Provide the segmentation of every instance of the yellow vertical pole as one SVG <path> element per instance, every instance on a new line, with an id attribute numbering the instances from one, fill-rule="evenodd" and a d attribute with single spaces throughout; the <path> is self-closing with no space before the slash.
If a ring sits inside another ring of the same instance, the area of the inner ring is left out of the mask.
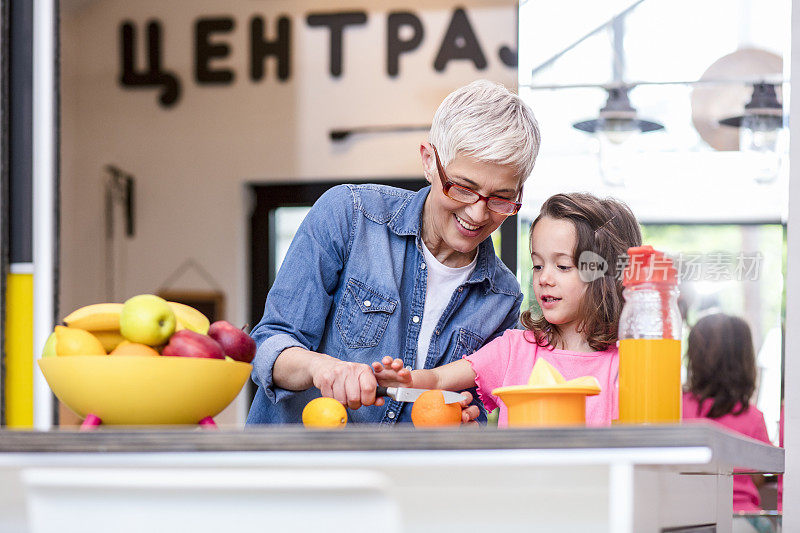
<path id="1" fill-rule="evenodd" d="M 5 328 L 6 372 L 5 381 L 6 425 L 10 428 L 33 428 L 33 413 L 33 282 L 32 265 L 23 263 L 11 264 L 11 272 L 8 276 L 6 288 L 6 319 Z"/>

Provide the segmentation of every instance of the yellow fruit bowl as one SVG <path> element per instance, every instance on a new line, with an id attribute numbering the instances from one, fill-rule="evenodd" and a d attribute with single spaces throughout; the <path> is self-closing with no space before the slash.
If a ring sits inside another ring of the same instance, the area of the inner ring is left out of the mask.
<path id="1" fill-rule="evenodd" d="M 235 399 L 250 375 L 252 365 L 242 362 L 212 359 L 179 357 L 104 356 L 64 356 L 38 359 L 39 365 L 50 387 L 58 398 L 73 411 L 84 419 L 90 413 L 100 418 L 103 424 L 124 425 L 196 424 L 206 417 L 216 416 Z"/>

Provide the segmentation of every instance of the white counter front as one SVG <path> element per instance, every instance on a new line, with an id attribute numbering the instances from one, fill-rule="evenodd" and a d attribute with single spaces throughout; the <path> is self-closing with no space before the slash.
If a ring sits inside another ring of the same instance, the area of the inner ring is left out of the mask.
<path id="1" fill-rule="evenodd" d="M 420 431 L 409 428 L 350 428 L 337 432 L 308 431 L 295 427 L 270 427 L 241 431 L 147 429 L 119 430 L 104 428 L 95 432 L 0 432 L 0 531 L 9 533 L 178 532 L 291 531 L 364 532 L 521 531 L 600 532 L 725 531 L 731 531 L 732 469 L 783 473 L 783 451 L 730 433 L 709 423 L 668 426 L 518 430 L 473 429 Z"/>

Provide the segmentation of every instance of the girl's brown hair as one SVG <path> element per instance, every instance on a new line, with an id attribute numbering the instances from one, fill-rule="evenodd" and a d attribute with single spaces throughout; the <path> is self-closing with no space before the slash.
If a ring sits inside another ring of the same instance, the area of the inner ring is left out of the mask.
<path id="1" fill-rule="evenodd" d="M 750 328 L 744 319 L 720 313 L 707 316 L 699 320 L 691 330 L 688 339 L 687 357 L 688 361 L 688 389 L 698 400 L 698 411 L 706 399 L 713 399 L 713 404 L 707 415 L 710 418 L 718 418 L 727 414 L 738 415 L 748 408 L 750 399 L 755 389 L 756 373 L 755 357 Z"/>
<path id="2" fill-rule="evenodd" d="M 531 238 L 535 226 L 544 217 L 568 220 L 575 226 L 577 237 L 576 246 L 573 252 L 573 264 L 579 268 L 579 258 L 583 252 L 589 251 L 602 257 L 608 268 L 605 274 L 589 282 L 579 309 L 579 331 L 583 332 L 592 350 L 604 350 L 616 342 L 619 318 L 623 302 L 621 276 L 617 270 L 621 264 L 617 258 L 625 258 L 628 248 L 641 245 L 641 232 L 635 217 L 627 205 L 613 198 L 601 199 L 586 193 L 555 194 L 542 205 L 540 213 L 531 225 Z M 544 316 L 533 316 L 530 309 L 521 315 L 521 324 L 534 333 L 536 343 L 542 346 L 557 346 L 562 339 L 557 326 L 549 323 Z"/>

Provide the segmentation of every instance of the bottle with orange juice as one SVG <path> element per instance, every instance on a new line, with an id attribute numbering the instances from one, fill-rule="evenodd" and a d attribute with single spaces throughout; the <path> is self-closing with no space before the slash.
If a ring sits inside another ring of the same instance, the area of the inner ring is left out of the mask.
<path id="1" fill-rule="evenodd" d="M 625 299 L 619 322 L 619 352 L 620 356 L 619 377 L 619 423 L 679 423 L 681 418 L 681 332 L 682 320 L 678 306 L 677 272 L 670 259 L 650 246 L 633 247 L 628 250 L 628 263 L 623 274 L 623 295 Z"/>

